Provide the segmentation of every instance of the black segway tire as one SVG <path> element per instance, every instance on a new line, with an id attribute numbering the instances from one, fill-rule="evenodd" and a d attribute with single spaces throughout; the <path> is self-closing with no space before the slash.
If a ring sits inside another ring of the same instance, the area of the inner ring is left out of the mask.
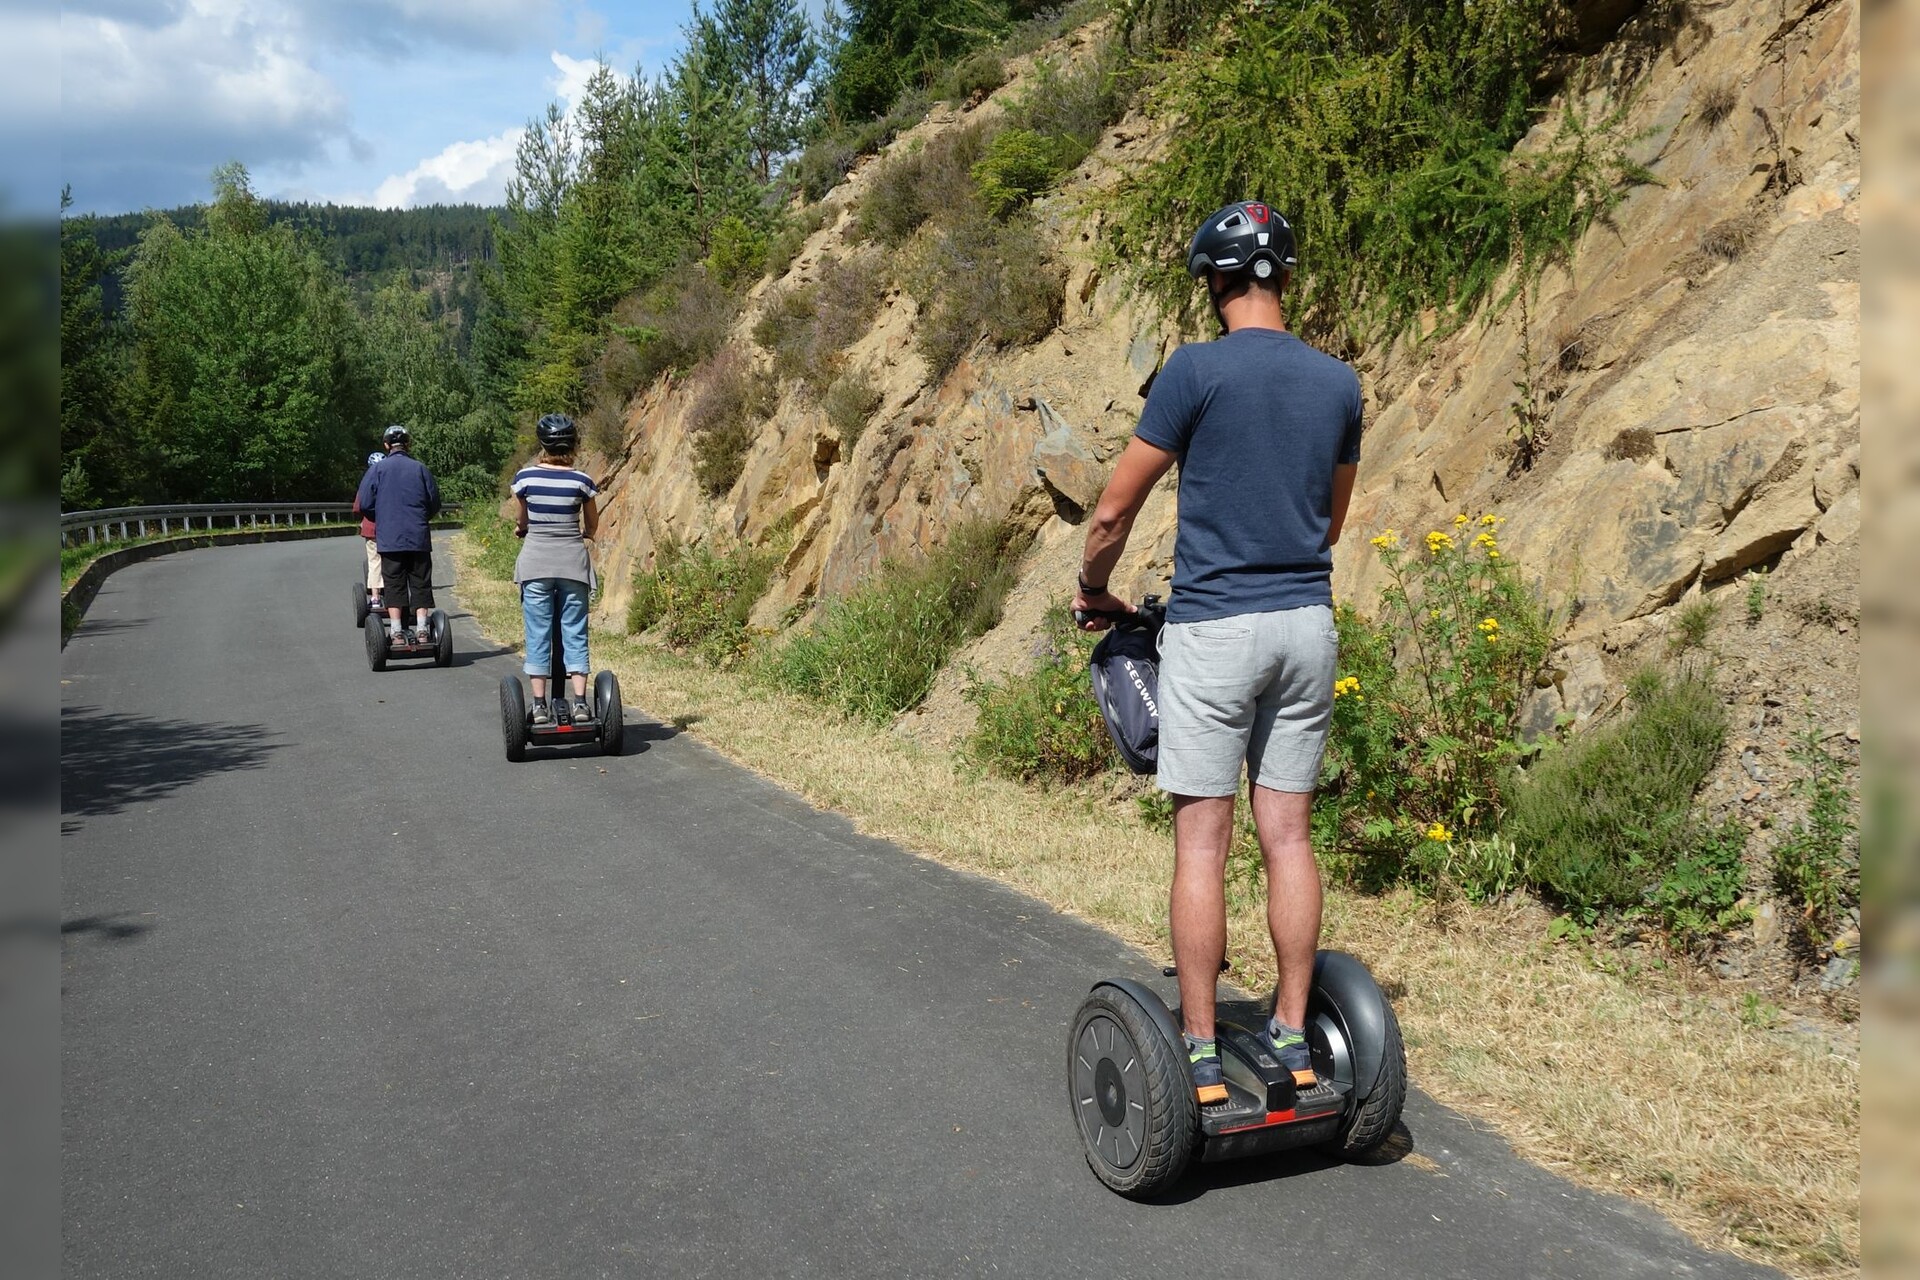
<path id="1" fill-rule="evenodd" d="M 1069 1096 L 1090 1168 L 1108 1188 L 1131 1198 L 1150 1198 L 1168 1189 L 1184 1175 L 1197 1147 L 1198 1113 L 1189 1071 L 1181 1055 L 1136 1000 L 1116 987 L 1102 984 L 1091 992 L 1076 1014 L 1068 1042 Z"/>
<path id="2" fill-rule="evenodd" d="M 596 675 L 594 682 L 594 699 L 595 713 L 600 725 L 599 738 L 601 753 L 605 756 L 618 756 L 621 752 L 624 737 L 623 706 L 617 677 L 610 671 L 604 670 Z"/>
<path id="3" fill-rule="evenodd" d="M 435 643 L 434 662 L 437 667 L 445 668 L 450 666 L 453 659 L 453 648 L 450 621 L 444 611 L 436 609 L 430 615 L 430 631 Z"/>
<path id="4" fill-rule="evenodd" d="M 1345 1159 L 1362 1158 L 1388 1141 L 1401 1118 L 1407 1093 L 1407 1074 L 1403 1041 L 1396 1017 L 1389 1004 L 1385 1010 L 1385 1024 L 1380 1067 L 1373 1087 L 1362 1096 L 1349 1097 L 1338 1134 L 1320 1146 L 1326 1153 Z"/>
<path id="5" fill-rule="evenodd" d="M 370 611 L 370 603 L 364 578 L 356 579 L 353 588 L 353 605 L 356 630 L 361 629 Z"/>
<path id="6" fill-rule="evenodd" d="M 501 724 L 506 760 L 517 763 L 525 759 L 529 733 L 529 723 L 524 690 L 519 680 L 511 675 L 501 678 L 499 690 Z"/>
<path id="7" fill-rule="evenodd" d="M 370 612 L 362 625 L 367 661 L 372 672 L 383 672 L 387 667 L 388 643 L 385 620 Z"/>

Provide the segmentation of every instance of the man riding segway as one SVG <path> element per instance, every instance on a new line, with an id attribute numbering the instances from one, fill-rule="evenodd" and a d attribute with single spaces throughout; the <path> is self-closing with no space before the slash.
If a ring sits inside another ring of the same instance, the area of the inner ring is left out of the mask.
<path id="1" fill-rule="evenodd" d="M 1215 982 L 1226 954 L 1225 869 L 1243 765 L 1268 880 L 1268 919 L 1280 979 L 1263 1044 L 1304 1090 L 1316 1084 L 1305 1029 L 1320 926 L 1322 888 L 1308 833 L 1311 805 L 1329 724 L 1337 643 L 1331 608 L 1331 550 L 1340 535 L 1358 468 L 1362 403 L 1355 371 L 1287 333 L 1281 299 L 1296 260 L 1292 227 L 1276 210 L 1244 200 L 1214 212 L 1195 231 L 1186 254 L 1190 274 L 1204 281 L 1223 336 L 1174 350 L 1153 382 L 1140 422 L 1094 511 L 1073 606 L 1096 631 L 1127 606 L 1107 589 L 1135 519 L 1152 487 L 1176 461 L 1181 465 L 1174 578 L 1160 649 L 1158 783 L 1173 796 L 1176 865 L 1171 895 L 1171 927 L 1188 1061 L 1197 1103 L 1216 1106 L 1228 1098 L 1215 1036 Z"/>
<path id="2" fill-rule="evenodd" d="M 433 598 L 430 520 L 441 510 L 440 493 L 429 469 L 410 455 L 410 432 L 402 425 L 390 425 L 382 435 L 387 457 L 368 469 L 359 486 L 357 501 L 364 519 L 373 520 L 381 563 L 385 599 L 393 644 L 412 646 L 429 635 Z M 407 606 L 413 609 L 417 630 L 410 633 L 403 620 Z"/>

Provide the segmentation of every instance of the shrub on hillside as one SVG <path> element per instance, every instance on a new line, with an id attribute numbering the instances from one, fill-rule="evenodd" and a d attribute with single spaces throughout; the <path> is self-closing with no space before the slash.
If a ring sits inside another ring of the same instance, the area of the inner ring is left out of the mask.
<path id="1" fill-rule="evenodd" d="M 997 132 L 981 159 L 970 168 L 983 206 L 993 217 L 1004 217 L 1048 189 L 1063 171 L 1063 147 L 1053 139 L 1028 129 L 1011 128 Z"/>
<path id="2" fill-rule="evenodd" d="M 964 103 L 971 100 L 975 94 L 990 94 L 1007 83 L 1005 64 L 997 52 L 982 49 L 974 52 L 959 60 L 941 80 L 939 96 L 947 102 Z"/>
<path id="3" fill-rule="evenodd" d="M 1688 673 L 1672 678 L 1650 669 L 1639 674 L 1631 686 L 1631 711 L 1619 720 L 1592 729 L 1535 763 L 1513 794 L 1504 829 L 1519 847 L 1535 884 L 1568 909 L 1590 917 L 1601 910 L 1639 908 L 1684 855 L 1697 849 L 1701 837 L 1691 814 L 1692 798 L 1723 746 L 1727 711 L 1709 679 Z"/>
<path id="4" fill-rule="evenodd" d="M 622 355 L 620 380 L 636 391 L 649 385 L 664 372 L 689 369 L 721 350 L 737 310 L 737 301 L 703 264 L 686 262 L 644 294 L 625 299 L 613 309 L 612 332 L 631 347 L 632 355 Z"/>
<path id="5" fill-rule="evenodd" d="M 781 175 L 810 203 L 819 201 L 842 180 L 861 158 L 883 150 L 900 132 L 919 122 L 932 102 L 923 94 L 911 92 L 902 95 L 887 114 L 875 119 L 855 121 L 828 129 L 810 143 Z"/>
<path id="6" fill-rule="evenodd" d="M 842 351 L 868 328 L 884 294 L 885 284 L 878 260 L 869 253 L 821 263 L 819 281 L 777 291 L 769 300 L 754 330 L 754 338 L 771 353 L 775 378 L 800 381 L 817 397 L 823 394 L 839 372 Z"/>
<path id="7" fill-rule="evenodd" d="M 1011 127 L 1031 131 L 1051 140 L 1056 148 L 1054 160 L 1062 171 L 1075 167 L 1096 144 L 1102 132 L 1124 114 L 1136 89 L 1137 74 L 1129 70 L 1120 45 L 1111 42 L 1096 56 L 1063 69 L 1053 62 L 1040 65 L 1009 113 Z"/>
<path id="8" fill-rule="evenodd" d="M 696 477 L 709 496 L 719 497 L 729 491 L 744 469 L 745 458 L 773 407 L 773 396 L 765 380 L 754 371 L 746 357 L 734 348 L 725 348 L 707 362 L 697 376 L 697 389 L 687 413 L 687 427 L 693 439 Z"/>
<path id="9" fill-rule="evenodd" d="M 747 619 L 770 582 L 781 557 L 776 550 L 740 544 L 720 553 L 707 546 L 688 546 L 670 538 L 657 547 L 652 567 L 636 571 L 628 619 L 629 632 L 657 631 L 668 645 L 691 652 L 714 667 L 731 664 L 746 654 L 752 641 Z"/>
<path id="10" fill-rule="evenodd" d="M 1063 607 L 1050 614 L 1034 668 L 1001 680 L 972 683 L 966 696 L 978 707 L 978 720 L 966 747 L 969 756 L 992 771 L 1027 783 L 1066 784 L 1091 777 L 1113 766 L 1117 758 L 1089 681 L 1088 663 L 1096 638 L 1080 633 Z"/>
<path id="11" fill-rule="evenodd" d="M 907 265 L 906 286 L 920 305 L 917 347 L 928 365 L 930 379 L 938 383 L 982 337 L 1001 347 L 1035 341 L 1057 325 L 1064 300 L 1064 277 L 1043 237 L 1027 218 L 1017 217 L 1003 223 L 977 212 L 953 224 L 942 225 L 921 240 Z"/>
<path id="12" fill-rule="evenodd" d="M 828 705 L 852 717 L 883 724 L 921 702 L 954 649 L 997 624 L 1004 599 L 1015 578 L 1019 551 L 1004 525 L 972 521 L 954 529 L 945 544 L 914 560 L 889 560 L 855 593 L 827 605 L 814 629 L 796 636 L 771 659 L 766 672 L 777 685 Z"/>
<path id="13" fill-rule="evenodd" d="M 974 125 L 941 134 L 919 149 L 886 160 L 875 175 L 860 206 L 858 221 L 861 236 L 889 247 L 901 245 L 928 219 L 946 220 L 965 216 L 975 205 L 976 195 L 972 169 L 985 153 L 989 135 L 982 125 Z"/>
<path id="14" fill-rule="evenodd" d="M 840 436 L 842 444 L 842 457 L 850 457 L 874 413 L 879 409 L 883 401 L 883 395 L 862 372 L 844 374 L 829 386 L 822 400 L 822 407 L 828 419 Z"/>

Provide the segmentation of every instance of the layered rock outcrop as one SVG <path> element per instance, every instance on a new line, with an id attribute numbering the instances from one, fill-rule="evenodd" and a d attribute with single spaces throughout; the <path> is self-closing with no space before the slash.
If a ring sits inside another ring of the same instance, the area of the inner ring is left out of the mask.
<path id="1" fill-rule="evenodd" d="M 1336 592 L 1366 607 L 1381 581 L 1365 537 L 1381 529 L 1442 528 L 1458 512 L 1506 515 L 1505 543 L 1567 617 L 1563 648 L 1529 718 L 1587 717 L 1616 699 L 1627 667 L 1663 649 L 1675 610 L 1767 571 L 1766 605 L 1755 620 L 1739 602 L 1721 609 L 1709 639 L 1742 703 L 1741 746 L 1776 777 L 1788 719 L 1808 714 L 1839 737 L 1856 723 L 1859 501 L 1859 27 L 1856 7 L 1823 0 L 1723 0 L 1642 12 L 1595 53 L 1587 111 L 1624 100 L 1632 155 L 1650 174 L 1520 301 L 1451 331 L 1367 352 L 1359 362 L 1369 402 L 1361 480 L 1336 567 Z M 611 468 L 604 569 L 607 611 L 624 613 L 631 576 L 664 537 L 760 540 L 778 525 L 790 549 L 758 620 L 775 626 L 856 585 L 885 558 L 936 542 L 966 514 L 1011 519 L 1036 537 L 1003 625 L 966 656 L 987 673 L 1025 662 L 1044 610 L 1069 594 L 1085 516 L 1137 417 L 1139 389 L 1182 335 L 1097 269 L 1088 197 L 1155 144 L 1155 124 L 1126 119 L 1040 209 L 1070 270 L 1061 324 L 1031 348 L 976 351 L 935 386 L 914 346 L 916 304 L 895 290 L 845 359 L 881 392 L 881 404 L 855 442 L 845 441 L 806 392 L 784 388 L 730 494 L 713 501 L 692 477 L 688 377 L 660 383 L 629 405 L 627 449 Z M 853 216 L 874 172 L 870 161 L 827 197 L 825 218 L 782 284 L 816 281 L 823 259 L 862 251 Z M 1116 582 L 1132 592 L 1165 587 L 1175 515 L 1170 483 L 1144 514 Z M 942 109 L 892 144 L 896 152 L 1003 107 L 1033 60 L 1020 59 L 1008 86 L 970 112 Z M 966 723 L 956 674 L 909 729 L 949 737 Z M 1769 787 L 1732 772 L 1717 783 L 1722 804 L 1767 803 Z M 1531 466 L 1515 458 L 1516 405 L 1536 431 Z M 1036 57 L 1088 56 L 1095 36 L 1082 31 Z M 733 337 L 744 350 L 771 285 L 761 285 Z"/>

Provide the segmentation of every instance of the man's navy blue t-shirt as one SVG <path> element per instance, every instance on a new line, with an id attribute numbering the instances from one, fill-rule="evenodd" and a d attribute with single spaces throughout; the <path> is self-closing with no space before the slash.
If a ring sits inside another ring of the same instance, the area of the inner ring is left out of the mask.
<path id="1" fill-rule="evenodd" d="M 1360 384 L 1353 368 L 1280 330 L 1246 328 L 1207 343 L 1184 345 L 1173 352 L 1154 381 L 1136 433 L 1143 441 L 1177 455 L 1180 465 L 1175 569 L 1168 620 L 1187 622 L 1330 603 L 1332 484 L 1335 465 L 1358 462 L 1362 419 Z"/>

